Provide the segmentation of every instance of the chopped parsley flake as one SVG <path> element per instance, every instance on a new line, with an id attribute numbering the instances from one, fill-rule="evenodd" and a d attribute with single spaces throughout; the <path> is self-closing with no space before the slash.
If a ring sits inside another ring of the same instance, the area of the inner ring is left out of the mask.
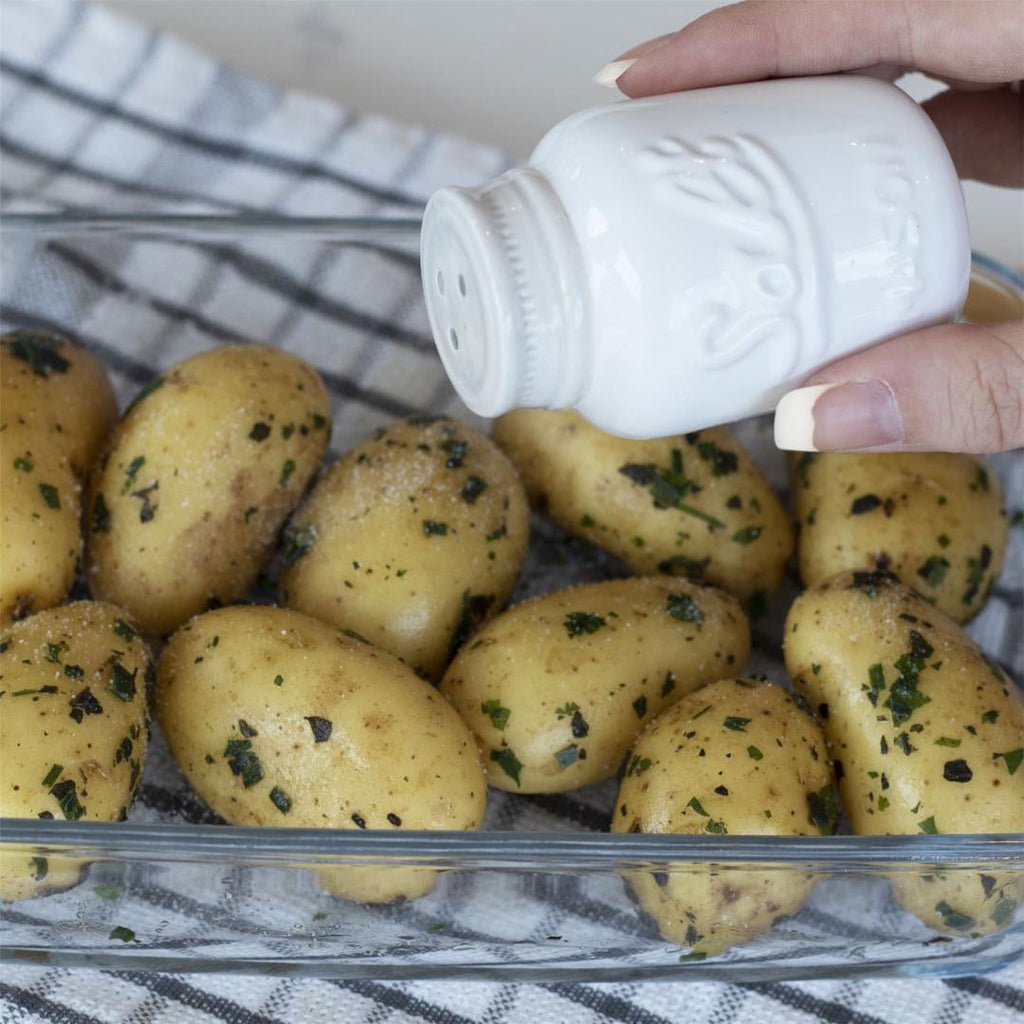
<path id="1" fill-rule="evenodd" d="M 500 731 L 503 731 L 509 719 L 511 713 L 509 709 L 501 705 L 501 702 L 497 699 L 491 699 L 481 703 L 481 712 L 489 717 L 493 726 Z"/>
<path id="2" fill-rule="evenodd" d="M 249 439 L 257 442 L 261 442 L 268 438 L 271 433 L 271 429 L 270 425 L 264 422 L 255 422 L 248 435 Z"/>
<path id="3" fill-rule="evenodd" d="M 945 747 L 956 748 L 961 745 L 961 740 L 958 738 L 953 738 L 943 736 L 934 741 L 934 745 Z"/>
<path id="4" fill-rule="evenodd" d="M 949 561 L 941 556 L 931 556 L 917 571 L 917 575 L 923 579 L 930 587 L 938 587 L 942 582 L 950 565 Z"/>
<path id="5" fill-rule="evenodd" d="M 113 928 L 109 934 L 109 939 L 116 939 L 125 942 L 130 942 L 136 939 L 135 933 L 132 929 L 118 925 Z"/>
<path id="6" fill-rule="evenodd" d="M 309 723 L 311 729 L 316 743 L 326 742 L 331 736 L 333 726 L 331 721 L 318 716 L 305 716 L 305 720 Z"/>
<path id="7" fill-rule="evenodd" d="M 967 581 L 968 587 L 962 598 L 963 604 L 969 604 L 974 600 L 984 579 L 985 574 L 991 563 L 992 549 L 986 544 L 981 547 L 978 559 L 968 557 L 967 561 L 968 567 Z"/>
<path id="8" fill-rule="evenodd" d="M 850 510 L 850 515 L 859 515 L 870 512 L 882 505 L 882 501 L 877 495 L 871 494 L 867 494 L 857 498 L 852 502 Z"/>
<path id="9" fill-rule="evenodd" d="M 19 457 L 14 459 L 13 465 L 15 469 L 24 472 L 31 472 L 34 467 L 29 458 L 25 457 Z"/>
<path id="10" fill-rule="evenodd" d="M 929 834 L 938 834 L 938 829 L 936 825 L 934 816 L 929 816 L 929 817 L 917 823 L 919 830 L 924 833 Z"/>
<path id="11" fill-rule="evenodd" d="M 554 756 L 561 770 L 564 770 L 584 757 L 585 751 L 581 750 L 575 743 L 573 743 L 556 752 Z"/>
<path id="12" fill-rule="evenodd" d="M 741 529 L 734 534 L 731 539 L 734 542 L 745 545 L 756 541 L 761 535 L 763 531 L 763 527 L 759 526 L 752 526 Z"/>
<path id="13" fill-rule="evenodd" d="M 50 794 L 57 800 L 65 819 L 76 820 L 82 817 L 85 812 L 85 808 L 79 801 L 74 780 L 65 780 L 55 784 L 50 790 Z"/>
<path id="14" fill-rule="evenodd" d="M 520 787 L 520 774 L 523 765 L 510 747 L 504 747 L 499 750 L 492 750 L 490 754 L 490 760 L 498 764 L 501 769 Z"/>
<path id="15" fill-rule="evenodd" d="M 113 662 L 108 682 L 108 689 L 116 696 L 124 701 L 129 702 L 134 698 L 136 691 L 135 681 L 138 669 L 130 673 L 118 662 Z"/>
<path id="16" fill-rule="evenodd" d="M 137 475 L 140 469 L 145 465 L 146 461 L 145 456 L 138 456 L 130 462 L 125 471 L 125 478 L 122 484 L 121 491 L 122 495 L 127 494 L 135 484 Z"/>
<path id="17" fill-rule="evenodd" d="M 723 724 L 725 728 L 733 731 L 742 732 L 746 732 L 746 726 L 752 719 L 735 716 L 729 716 L 724 719 Z"/>
<path id="18" fill-rule="evenodd" d="M 564 620 L 563 624 L 569 637 L 573 638 L 588 634 L 593 634 L 606 625 L 606 620 L 600 615 L 584 611 L 570 612 Z"/>
<path id="19" fill-rule="evenodd" d="M 243 786 L 248 788 L 257 783 L 263 778 L 263 769 L 256 754 L 252 750 L 251 739 L 230 739 L 227 744 L 223 755 L 228 761 L 232 774 L 242 776 Z"/>
<path id="20" fill-rule="evenodd" d="M 695 796 L 688 801 L 687 806 L 691 808 L 699 815 L 703 817 L 709 817 L 708 812 L 703 807 L 698 798 Z"/>
<path id="21" fill-rule="evenodd" d="M 738 468 L 738 459 L 736 454 L 730 451 L 719 449 L 715 443 L 710 441 L 705 441 L 697 443 L 697 450 L 701 460 L 712 462 L 712 476 L 718 477 L 734 473 Z"/>
<path id="22" fill-rule="evenodd" d="M 274 677 L 273 685 L 278 686 L 282 686 L 284 682 L 283 676 L 279 674 Z"/>
<path id="23" fill-rule="evenodd" d="M 111 514 L 103 496 L 102 492 L 97 492 L 93 504 L 93 511 L 91 528 L 93 533 L 105 533 L 110 531 L 111 525 Z"/>
<path id="24" fill-rule="evenodd" d="M 642 695 L 632 702 L 632 707 L 638 718 L 642 719 L 647 713 L 647 697 Z"/>
<path id="25" fill-rule="evenodd" d="M 281 813 L 289 813 L 292 805 L 290 797 L 282 790 L 276 786 L 270 790 L 268 795 L 270 800 Z"/>
<path id="26" fill-rule="evenodd" d="M 988 724 L 992 724 L 996 722 L 999 714 L 998 710 L 993 709 L 984 713 L 981 717 L 981 722 Z"/>
<path id="27" fill-rule="evenodd" d="M 816 792 L 807 792 L 807 800 L 810 817 L 813 824 L 817 826 L 820 834 L 829 835 L 835 832 L 838 823 L 839 813 L 839 806 L 834 787 L 828 783 Z"/>
<path id="28" fill-rule="evenodd" d="M 286 487 L 296 467 L 296 463 L 293 459 L 289 458 L 284 461 L 280 477 L 280 486 Z"/>
<path id="29" fill-rule="evenodd" d="M 944 764 L 943 777 L 946 781 L 958 783 L 966 783 L 972 780 L 973 774 L 966 760 L 962 759 L 948 761 Z"/>
<path id="30" fill-rule="evenodd" d="M 1007 752 L 994 754 L 994 757 L 1003 759 L 1009 774 L 1014 775 L 1024 760 L 1024 748 L 1019 748 Z"/>
<path id="31" fill-rule="evenodd" d="M 76 723 L 81 723 L 86 715 L 103 714 L 103 709 L 98 699 L 92 694 L 91 690 L 87 687 L 71 698 L 69 715 Z"/>
<path id="32" fill-rule="evenodd" d="M 59 353 L 60 347 L 65 344 L 64 339 L 44 332 L 30 329 L 23 329 L 12 332 L 6 336 L 9 341 L 9 350 L 13 356 L 28 363 L 32 373 L 45 378 L 52 372 L 65 373 L 72 364 Z"/>
<path id="33" fill-rule="evenodd" d="M 752 745 L 747 747 L 747 751 L 748 755 L 752 760 L 759 761 L 763 758 L 763 752 L 755 746 Z"/>
<path id="34" fill-rule="evenodd" d="M 135 637 L 135 631 L 126 623 L 121 618 L 116 618 L 112 628 L 116 634 L 127 642 L 131 642 Z"/>
<path id="35" fill-rule="evenodd" d="M 664 681 L 661 688 L 661 696 L 664 697 L 670 694 L 675 689 L 676 683 L 676 679 L 672 671 L 670 669 L 666 674 Z"/>
<path id="36" fill-rule="evenodd" d="M 431 520 L 422 520 L 422 527 L 423 533 L 427 536 L 446 536 L 448 533 L 448 523 Z"/>
<path id="37" fill-rule="evenodd" d="M 58 489 L 52 485 L 45 483 L 40 483 L 38 487 L 44 502 L 50 510 L 61 510 L 61 505 Z"/>
<path id="38" fill-rule="evenodd" d="M 487 482 L 480 477 L 472 474 L 461 489 L 460 494 L 462 500 L 469 504 L 474 504 L 479 496 L 486 490 L 488 486 Z"/>
<path id="39" fill-rule="evenodd" d="M 42 781 L 42 785 L 47 788 L 51 787 L 59 778 L 64 766 L 57 764 L 53 764 L 47 774 Z"/>
<path id="40" fill-rule="evenodd" d="M 700 628 L 704 620 L 703 611 L 689 594 L 680 593 L 678 594 L 668 594 L 666 601 L 666 610 L 669 615 L 678 621 L 695 624 Z"/>
<path id="41" fill-rule="evenodd" d="M 941 901 L 935 905 L 935 911 L 941 915 L 944 925 L 951 930 L 960 931 L 966 931 L 976 926 L 976 919 L 955 910 L 945 901 Z"/>
<path id="42" fill-rule="evenodd" d="M 311 523 L 300 527 L 292 525 L 284 530 L 282 548 L 282 564 L 286 567 L 290 567 L 311 550 L 317 538 L 317 531 L 315 526 Z"/>
<path id="43" fill-rule="evenodd" d="M 917 690 L 918 674 L 924 669 L 926 660 L 933 652 L 933 648 L 921 634 L 912 629 L 910 633 L 910 650 L 893 664 L 901 675 L 891 684 L 889 697 L 882 706 L 890 709 L 893 725 L 898 726 L 910 718 L 917 709 L 930 702 L 931 698 Z"/>

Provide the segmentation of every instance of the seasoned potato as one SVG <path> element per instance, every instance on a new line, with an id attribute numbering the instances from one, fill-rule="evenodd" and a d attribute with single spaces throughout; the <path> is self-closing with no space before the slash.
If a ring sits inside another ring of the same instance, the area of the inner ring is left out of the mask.
<path id="1" fill-rule="evenodd" d="M 162 636 L 205 608 L 240 599 L 251 586 L 282 525 L 320 465 L 329 440 L 329 402 L 316 370 L 293 355 L 264 346 L 226 346 L 190 358 L 146 387 L 119 424 L 89 489 L 86 553 L 88 579 L 93 595 L 126 606 L 147 632 Z"/>
<path id="2" fill-rule="evenodd" d="M 438 679 L 457 649 L 477 627 L 497 613 L 509 598 L 526 553 L 528 526 L 527 501 L 513 466 L 488 438 L 448 417 L 413 417 L 377 431 L 372 438 L 348 453 L 320 482 L 287 531 L 284 558 L 290 565 L 281 576 L 281 602 L 335 625 L 354 630 L 432 679 Z"/>
<path id="3" fill-rule="evenodd" d="M 637 573 L 661 572 L 710 582 L 749 602 L 754 609 L 779 588 L 794 541 L 789 519 L 763 477 L 727 428 L 717 428 L 685 435 L 646 441 L 628 440 L 603 433 L 573 411 L 530 410 L 510 412 L 495 422 L 493 435 L 518 467 L 531 501 L 561 527 L 619 556 Z"/>
<path id="4" fill-rule="evenodd" d="M 85 479 L 117 417 L 117 405 L 113 390 L 102 364 L 83 347 L 67 338 L 49 332 L 23 329 L 3 335 L 0 340 L 0 402 L 4 424 L 18 424 L 31 430 L 36 448 L 51 450 L 66 457 L 72 471 L 79 479 Z"/>
<path id="5" fill-rule="evenodd" d="M 4 421 L 6 429 L 0 430 L 0 626 L 60 603 L 71 589 L 81 548 L 80 509 L 80 484 L 71 469 L 67 457 L 24 427 Z"/>
<path id="6" fill-rule="evenodd" d="M 1008 530 L 998 479 L 978 456 L 946 453 L 808 453 L 792 457 L 795 505 L 799 526 L 798 557 L 803 584 L 811 587 L 845 569 L 888 569 L 956 621 L 965 621 L 979 611 L 1002 568 Z"/>
<path id="7" fill-rule="evenodd" d="M 820 712 L 832 755 L 841 764 L 840 793 L 855 832 L 864 834 L 999 833 L 1024 831 L 1024 701 L 1018 689 L 958 626 L 887 572 L 857 571 L 839 574 L 805 592 L 794 604 L 786 622 L 785 663 L 797 687 Z M 900 901 L 926 923 L 942 931 L 983 933 L 1008 922 L 1024 892 L 1009 876 L 951 871 L 946 875 L 894 876 L 892 882 Z"/>
<path id="8" fill-rule="evenodd" d="M 720 680 L 685 696 L 653 720 L 638 739 L 619 790 L 612 822 L 612 832 L 742 835 L 818 835 L 835 831 L 838 809 L 822 730 L 783 689 L 769 683 L 739 678 Z M 758 936 L 780 918 L 798 912 L 814 883 L 813 876 L 778 870 L 723 869 L 713 864 L 679 864 L 668 871 L 632 873 L 628 878 L 641 907 L 653 917 L 665 939 L 692 947 L 696 953 L 714 954 Z"/>
<path id="9" fill-rule="evenodd" d="M 736 600 L 716 589 L 665 577 L 639 577 L 578 586 L 520 603 L 488 624 L 455 658 L 440 687 L 488 752 L 489 784 L 501 789 L 527 793 L 561 792 L 596 782 L 615 774 L 639 730 L 659 711 L 693 689 L 741 669 L 749 653 L 749 626 Z"/>
<path id="10" fill-rule="evenodd" d="M 124 820 L 139 783 L 147 742 L 146 687 L 153 673 L 149 652 L 128 614 L 110 604 L 79 602 L 38 613 L 3 630 L 0 639 L 0 765 L 0 817 L 113 821 Z M 23 857 L 6 855 L 0 869 L 0 898 L 22 899 L 76 882 L 81 865 L 66 858 Z"/>
<path id="11" fill-rule="evenodd" d="M 60 603 L 71 587 L 81 547 L 80 518 L 80 481 L 95 457 L 116 416 L 116 401 L 103 367 L 85 349 L 67 339 L 42 331 L 20 330 L 0 337 L 0 626 Z"/>
<path id="12" fill-rule="evenodd" d="M 403 829 L 461 830 L 478 828 L 485 809 L 486 783 L 474 737 L 435 689 L 392 656 L 299 612 L 269 607 L 239 606 L 211 612 L 193 619 L 170 638 L 158 665 L 156 708 L 161 728 L 175 759 L 198 794 L 216 812 L 233 824 L 385 830 L 393 833 Z M 420 896 L 433 886 L 434 873 L 424 869 L 331 869 L 320 875 L 332 891 L 353 899 L 375 902 Z"/>

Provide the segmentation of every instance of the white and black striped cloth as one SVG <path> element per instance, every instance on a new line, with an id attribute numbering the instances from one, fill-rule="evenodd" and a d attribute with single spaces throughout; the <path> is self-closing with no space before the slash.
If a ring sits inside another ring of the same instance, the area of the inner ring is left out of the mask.
<path id="1" fill-rule="evenodd" d="M 235 73 L 172 37 L 147 30 L 100 7 L 54 0 L 4 0 L 0 44 L 0 143 L 3 159 L 0 197 L 5 212 L 73 210 L 248 215 L 415 217 L 435 186 L 486 179 L 508 166 L 504 155 L 490 148 L 354 112 Z M 436 358 L 423 311 L 414 248 L 383 237 L 346 245 L 288 236 L 159 235 L 140 236 L 4 236 L 2 327 L 39 325 L 74 334 L 104 358 L 123 402 L 157 371 L 196 351 L 227 341 L 274 342 L 311 360 L 321 371 L 335 401 L 334 451 L 341 450 L 397 415 L 440 408 L 465 417 Z M 345 981 L 39 968 L 7 964 L 0 979 L 0 1022 L 114 1022 L 431 1022 L 453 1024 L 620 1021 L 635 1024 L 728 1020 L 867 1022 L 1016 1022 L 1024 1010 L 1024 969 L 1020 965 L 984 978 L 750 984 L 414 982 Z M 516 908 L 546 930 L 592 927 L 624 944 L 641 943 L 634 915 L 599 888 L 568 882 L 555 892 L 535 891 Z M 1020 683 L 1023 678 L 1024 530 L 1016 527 L 1001 582 L 970 632 Z M 607 785 L 576 795 L 492 799 L 487 828 L 536 831 L 603 830 L 611 791 Z M 218 896 L 149 884 L 132 891 L 135 917 L 187 935 L 190 922 L 238 919 L 223 901 L 246 895 L 227 888 Z M 215 820 L 187 790 L 156 735 L 133 822 L 201 822 Z M 598 555 L 570 546 L 559 533 L 536 522 L 535 548 L 519 595 L 569 579 L 600 578 L 616 568 Z M 4 911 L 6 937 L 23 928 L 72 927 L 57 898 Z M 753 669 L 782 679 L 776 639 L 788 591 L 758 627 Z M 762 420 L 740 425 L 741 436 L 781 492 L 786 478 Z M 1012 509 L 1024 506 L 1024 461 L 1017 453 L 994 460 Z M 364 908 L 367 928 L 387 929 L 429 912 Z M 501 921 L 457 924 L 475 941 L 500 936 Z M 862 938 L 875 941 L 890 921 L 862 924 Z M 822 928 L 828 913 L 812 904 L 807 914 Z"/>

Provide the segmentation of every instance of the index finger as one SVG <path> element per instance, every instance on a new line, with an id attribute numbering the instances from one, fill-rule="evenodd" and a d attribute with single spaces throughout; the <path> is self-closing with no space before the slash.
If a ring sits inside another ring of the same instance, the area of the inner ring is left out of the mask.
<path id="1" fill-rule="evenodd" d="M 848 2 L 798 2 L 794 0 L 752 0 L 711 11 L 668 38 L 626 52 L 619 60 L 638 59 L 619 76 L 616 85 L 631 97 L 770 78 L 825 74 L 893 64 L 940 77 L 983 83 L 1009 82 L 1024 77 L 1024 4 L 1016 0 L 975 0 L 969 3 L 948 0 Z"/>

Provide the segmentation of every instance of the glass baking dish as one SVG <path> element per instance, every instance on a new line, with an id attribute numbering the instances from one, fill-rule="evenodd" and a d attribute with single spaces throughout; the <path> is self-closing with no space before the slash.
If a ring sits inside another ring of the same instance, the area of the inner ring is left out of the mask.
<path id="1" fill-rule="evenodd" d="M 5 819 L 0 825 L 0 861 L 23 858 L 80 880 L 69 888 L 2 906 L 4 959 L 13 962 L 144 970 L 265 972 L 368 979 L 452 977 L 563 982 L 656 979 L 758 981 L 893 975 L 950 976 L 997 970 L 1024 954 L 1024 911 L 992 935 L 939 935 L 902 909 L 891 894 L 890 877 L 997 873 L 1024 881 L 1024 835 L 783 838 L 606 834 L 616 780 L 573 793 L 543 796 L 494 793 L 480 833 L 386 833 L 225 827 L 189 790 L 155 727 L 138 801 L 124 824 Z M 486 429 L 454 396 L 434 351 L 420 293 L 416 220 L 294 219 L 8 213 L 2 223 L 2 328 L 37 326 L 77 336 L 106 363 L 122 406 L 157 372 L 202 349 L 229 341 L 280 344 L 317 365 L 333 397 L 335 455 L 397 415 L 445 411 Z M 638 870 L 662 875 L 732 871 L 770 876 L 811 875 L 818 880 L 804 909 L 754 941 L 705 960 L 664 939 L 631 899 L 628 878 Z M 514 600 L 565 585 L 625 574 L 620 563 L 535 517 L 529 558 Z M 1021 683 L 1020 593 L 1024 576 L 1024 531 L 1014 529 L 1002 580 L 970 632 Z M 324 871 L 398 871 L 412 867 L 437 871 L 436 888 L 420 900 L 392 905 L 363 905 L 331 896 L 319 881 Z M 979 257 L 970 315 L 1004 317 L 1024 304 L 1024 282 L 1012 271 Z M 791 580 L 754 625 L 754 651 L 746 670 L 786 681 L 779 653 L 782 619 L 798 588 Z M 786 490 L 784 462 L 770 444 L 770 423 L 761 417 L 735 428 L 778 493 Z M 1024 505 L 1019 452 L 992 459 L 1012 509 Z"/>

